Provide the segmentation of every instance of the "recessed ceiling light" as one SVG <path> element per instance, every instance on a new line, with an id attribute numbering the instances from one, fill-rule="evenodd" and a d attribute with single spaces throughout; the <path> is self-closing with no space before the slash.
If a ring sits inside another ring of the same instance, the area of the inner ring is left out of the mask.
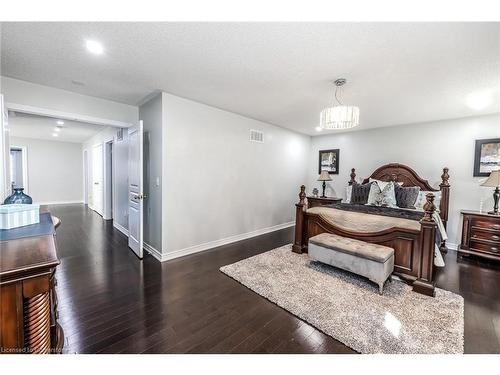
<path id="1" fill-rule="evenodd" d="M 64 121 L 60 120 L 59 119 L 56 123 L 58 124 L 56 125 L 64 125 Z"/>
<path id="2" fill-rule="evenodd" d="M 321 132 L 322 130 L 323 129 L 319 126 L 315 127 L 315 129 L 317 132 Z"/>
<path id="3" fill-rule="evenodd" d="M 104 49 L 101 43 L 98 42 L 93 40 L 87 40 L 86 42 L 86 46 L 89 52 L 93 53 L 94 54 L 101 55 L 104 51 Z"/>
<path id="4" fill-rule="evenodd" d="M 466 103 L 469 108 L 476 110 L 480 110 L 484 109 L 490 105 L 493 101 L 492 95 L 491 92 L 487 91 L 483 91 L 479 92 L 474 92 L 467 95 L 466 99 Z"/>
<path id="5" fill-rule="evenodd" d="M 55 126 L 54 131 L 59 132 L 61 131 L 61 128 L 60 127 L 56 127 Z"/>
<path id="6" fill-rule="evenodd" d="M 56 133 L 52 133 L 53 138 L 54 137 L 58 137 L 60 135 Z"/>

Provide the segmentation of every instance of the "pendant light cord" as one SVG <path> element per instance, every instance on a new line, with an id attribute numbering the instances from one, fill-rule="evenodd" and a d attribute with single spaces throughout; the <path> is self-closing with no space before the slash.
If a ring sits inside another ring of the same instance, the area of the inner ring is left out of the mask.
<path id="1" fill-rule="evenodd" d="M 343 104 L 341 100 L 342 98 L 342 86 L 336 86 L 334 97 L 338 104 L 342 105 Z M 340 88 L 340 95 L 338 95 L 338 92 Z M 340 100 L 339 98 L 340 96 Z"/>

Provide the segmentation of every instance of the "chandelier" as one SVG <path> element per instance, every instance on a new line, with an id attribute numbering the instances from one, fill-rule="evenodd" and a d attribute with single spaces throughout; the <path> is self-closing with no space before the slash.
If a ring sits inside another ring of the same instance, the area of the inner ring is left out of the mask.
<path id="1" fill-rule="evenodd" d="M 331 107 L 326 108 L 320 112 L 320 129 L 347 129 L 355 127 L 359 125 L 359 108 L 355 106 L 345 105 L 342 102 L 342 86 L 346 83 L 346 79 L 340 78 L 334 81 L 335 86 L 335 92 L 334 96 L 335 100 Z"/>

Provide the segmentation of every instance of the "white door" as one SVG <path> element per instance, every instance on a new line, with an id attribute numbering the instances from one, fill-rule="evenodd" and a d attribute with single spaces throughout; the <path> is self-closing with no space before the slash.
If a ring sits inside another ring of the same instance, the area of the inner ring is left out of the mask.
<path id="1" fill-rule="evenodd" d="M 92 154 L 92 207 L 95 211 L 101 215 L 103 214 L 103 148 L 102 143 L 93 147 Z"/>
<path id="2" fill-rule="evenodd" d="M 129 214 L 129 246 L 139 258 L 143 258 L 143 199 L 145 198 L 143 194 L 143 123 L 141 120 L 138 125 L 128 129 L 129 139 L 129 159 L 128 174 Z"/>

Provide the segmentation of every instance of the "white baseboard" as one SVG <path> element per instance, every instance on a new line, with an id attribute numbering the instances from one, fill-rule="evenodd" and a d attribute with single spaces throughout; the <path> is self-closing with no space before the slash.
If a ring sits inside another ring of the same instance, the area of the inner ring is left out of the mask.
<path id="1" fill-rule="evenodd" d="M 154 257 L 162 262 L 207 250 L 224 245 L 236 242 L 261 235 L 290 227 L 295 225 L 294 221 L 285 223 L 265 228 L 259 229 L 254 231 L 232 236 L 221 239 L 200 244 L 177 250 L 163 254 L 149 245 L 148 245 L 144 244 L 144 248 L 154 256 Z"/>
<path id="2" fill-rule="evenodd" d="M 113 221 L 113 226 L 122 233 L 126 236 L 128 237 L 129 233 L 128 229 L 124 227 L 115 221 Z"/>
<path id="3" fill-rule="evenodd" d="M 149 244 L 145 242 L 143 244 L 143 249 L 147 251 L 149 253 L 155 258 L 161 262 L 165 260 L 162 260 L 162 253 L 155 248 L 153 247 Z"/>
<path id="4" fill-rule="evenodd" d="M 446 248 L 450 251 L 457 251 L 459 246 L 459 244 L 452 243 L 450 242 L 446 242 Z"/>
<path id="5" fill-rule="evenodd" d="M 78 201 L 55 201 L 37 202 L 33 202 L 40 205 L 51 205 L 70 204 L 83 204 L 85 203 L 81 200 L 76 200 Z"/>

